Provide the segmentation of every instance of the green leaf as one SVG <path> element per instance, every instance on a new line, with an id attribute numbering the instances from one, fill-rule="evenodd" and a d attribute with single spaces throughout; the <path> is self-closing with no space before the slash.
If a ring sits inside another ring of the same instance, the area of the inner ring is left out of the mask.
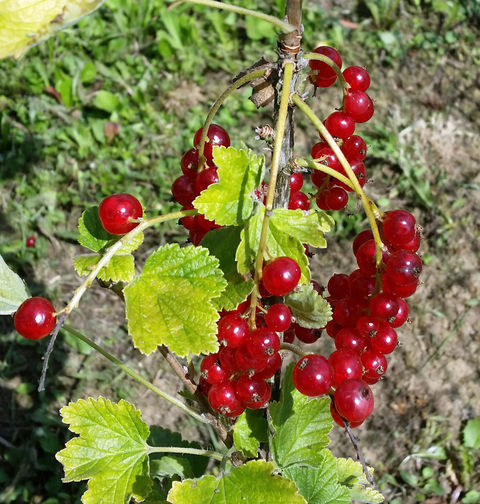
<path id="1" fill-rule="evenodd" d="M 233 438 L 236 449 L 242 452 L 247 457 L 256 457 L 261 442 L 268 442 L 268 436 L 267 431 L 268 427 L 267 422 L 263 411 L 247 409 L 237 418 L 234 427 Z"/>
<path id="2" fill-rule="evenodd" d="M 79 232 L 78 243 L 94 252 L 98 253 L 102 252 L 120 239 L 121 237 L 112 235 L 106 231 L 102 226 L 98 214 L 98 206 L 93 206 L 84 211 L 79 221 L 78 228 Z M 115 255 L 126 255 L 136 250 L 143 242 L 143 233 L 139 233 L 130 241 L 119 249 Z"/>
<path id="3" fill-rule="evenodd" d="M 110 281 L 117 282 L 121 281 L 128 282 L 134 277 L 135 272 L 134 263 L 134 259 L 132 255 L 118 255 L 113 257 L 106 266 L 102 268 L 98 274 L 98 278 L 106 282 Z M 74 266 L 79 276 L 88 275 L 101 259 L 101 256 L 83 255 L 84 256 L 79 256 L 74 259 Z"/>
<path id="4" fill-rule="evenodd" d="M 330 306 L 326 300 L 315 291 L 312 284 L 300 285 L 296 290 L 285 297 L 285 303 L 291 310 L 293 315 L 300 326 L 307 328 L 320 328 L 325 326 L 332 317 L 332 311 Z"/>
<path id="5" fill-rule="evenodd" d="M 337 475 L 335 458 L 328 449 L 321 452 L 322 460 L 314 466 L 296 464 L 288 468 L 283 471 L 286 476 L 294 481 L 300 493 L 306 500 L 310 504 L 350 504 L 351 500 L 350 493 L 348 489 L 339 484 Z"/>
<path id="6" fill-rule="evenodd" d="M 138 502 L 144 499 L 150 492 L 152 482 L 149 475 L 148 445 L 145 443 L 150 433 L 147 425 L 141 420 L 140 413 L 134 406 L 123 400 L 116 404 L 101 397 L 96 400 L 92 398 L 71 403 L 60 411 L 64 423 L 69 424 L 69 430 L 80 435 L 67 442 L 66 448 L 57 453 L 56 459 L 63 464 L 65 472 L 64 482 L 88 480 L 88 488 L 82 499 L 82 504 L 123 504 L 133 498 Z"/>
<path id="7" fill-rule="evenodd" d="M 262 38 L 271 39 L 275 38 L 275 30 L 274 26 L 270 23 L 253 17 L 247 16 L 245 19 L 246 30 L 248 38 L 255 40 L 261 40 Z"/>
<path id="8" fill-rule="evenodd" d="M 480 491 L 474 490 L 470 490 L 472 491 L 467 492 L 464 498 L 460 501 L 464 504 L 479 504 L 480 502 Z"/>
<path id="9" fill-rule="evenodd" d="M 97 69 L 94 63 L 87 61 L 84 65 L 81 71 L 80 76 L 82 83 L 86 83 L 91 82 L 96 78 L 97 74 Z"/>
<path id="10" fill-rule="evenodd" d="M 235 258 L 235 251 L 240 241 L 241 227 L 224 227 L 220 229 L 215 229 L 209 232 L 202 241 L 202 245 L 208 249 L 210 253 L 219 259 L 220 267 L 228 284 L 224 292 L 217 298 L 212 301 L 217 310 L 225 309 L 232 310 L 236 308 L 238 304 L 245 300 L 252 290 L 254 285 L 253 280 L 246 281 L 244 277 L 238 273 Z"/>
<path id="11" fill-rule="evenodd" d="M 464 445 L 467 447 L 476 449 L 480 448 L 480 417 L 469 420 L 466 425 L 463 432 L 464 440 Z"/>
<path id="12" fill-rule="evenodd" d="M 169 244 L 159 249 L 148 258 L 140 276 L 135 278 L 124 290 L 129 331 L 133 338 L 135 347 L 144 353 L 148 354 L 155 350 L 158 345 L 165 344 L 174 352 L 183 357 L 189 353 L 196 354 L 217 352 L 218 342 L 216 337 L 218 314 L 217 310 L 212 306 L 211 299 L 216 297 L 225 289 L 226 283 L 218 264 L 218 259 L 208 254 L 208 249 L 191 246 L 180 248 L 178 244 Z"/>
<path id="13" fill-rule="evenodd" d="M 232 470 L 230 474 L 217 479 L 213 476 L 208 476 L 195 480 L 188 479 L 181 482 L 174 482 L 172 488 L 167 497 L 168 502 L 175 504 L 243 504 L 247 503 L 256 504 L 306 504 L 305 499 L 299 495 L 292 481 L 277 475 L 273 475 L 274 466 L 272 462 L 258 461 L 251 461 Z"/>
<path id="14" fill-rule="evenodd" d="M 47 38 L 57 31 L 77 21 L 99 7 L 104 0 L 76 0 L 62 1 L 40 0 L 2 0 L 0 11 L 0 59 L 11 56 L 19 58 L 30 48 Z"/>
<path id="15" fill-rule="evenodd" d="M 275 461 L 282 468 L 301 463 L 315 466 L 323 460 L 322 450 L 329 444 L 328 434 L 332 427 L 332 420 L 330 412 L 330 399 L 325 397 L 317 399 L 311 399 L 297 391 L 293 385 L 292 376 L 293 365 L 286 370 L 281 391 L 280 401 L 270 403 L 271 422 L 275 432 L 272 443 Z"/>
<path id="16" fill-rule="evenodd" d="M 29 297 L 24 283 L 20 276 L 10 269 L 0 254 L 0 315 L 10 315 L 17 311 L 18 307 Z"/>
<path id="17" fill-rule="evenodd" d="M 214 147 L 214 160 L 218 168 L 219 181 L 211 185 L 198 196 L 194 201 L 195 208 L 209 219 L 222 226 L 239 225 L 249 218 L 253 210 L 253 201 L 252 194 L 254 189 L 259 186 L 263 172 L 264 162 L 264 157 L 256 155 L 251 151 L 238 150 L 232 147 Z"/>
<path id="18" fill-rule="evenodd" d="M 156 477 L 161 477 L 178 475 L 182 478 L 187 478 L 198 477 L 204 474 L 209 461 L 208 457 L 188 454 L 172 454 L 152 453 L 150 456 L 150 475 Z M 162 447 L 162 446 L 177 447 L 201 448 L 200 443 L 184 441 L 179 432 L 175 432 L 156 426 L 152 426 L 151 433 L 147 443 L 151 446 Z"/>
<path id="19" fill-rule="evenodd" d="M 112 112 L 118 108 L 120 101 L 116 94 L 107 91 L 101 90 L 96 93 L 93 103 L 95 107 L 108 112 Z"/>
<path id="20" fill-rule="evenodd" d="M 336 461 L 337 473 L 340 484 L 348 488 L 352 500 L 364 503 L 378 504 L 384 501 L 384 496 L 371 487 L 366 477 L 361 464 L 351 459 L 337 458 Z M 369 467 L 369 471 L 373 476 L 373 469 Z"/>
<path id="21" fill-rule="evenodd" d="M 266 241 L 266 247 L 264 256 L 265 260 L 278 257 L 285 256 L 291 257 L 298 263 L 302 273 L 300 283 L 308 283 L 310 279 L 310 272 L 308 268 L 308 261 L 302 243 L 292 235 L 285 232 L 279 227 L 279 222 L 274 220 L 270 219 Z M 259 247 L 262 224 L 265 213 L 265 208 L 261 208 L 246 224 L 241 233 L 241 241 L 236 252 L 236 256 L 238 272 L 242 274 L 248 274 L 252 269 Z"/>

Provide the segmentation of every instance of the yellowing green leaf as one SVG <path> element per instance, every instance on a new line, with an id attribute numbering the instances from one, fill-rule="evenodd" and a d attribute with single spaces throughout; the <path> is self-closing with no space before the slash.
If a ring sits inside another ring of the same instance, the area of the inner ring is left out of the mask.
<path id="1" fill-rule="evenodd" d="M 255 155 L 252 151 L 238 150 L 232 147 L 214 147 L 214 160 L 218 168 L 219 183 L 212 184 L 195 199 L 194 206 L 210 220 L 214 220 L 217 224 L 228 226 L 241 224 L 251 216 L 253 208 L 253 191 L 260 183 L 264 165 L 264 157 Z"/>
<path id="2" fill-rule="evenodd" d="M 300 285 L 298 289 L 285 297 L 285 304 L 291 309 L 292 313 L 295 318 L 297 323 L 303 327 L 310 328 L 320 328 L 325 326 L 332 316 L 332 311 L 330 306 L 326 300 L 320 295 L 315 290 L 311 284 Z"/>
<path id="3" fill-rule="evenodd" d="M 96 400 L 92 398 L 71 403 L 60 411 L 64 422 L 70 425 L 69 429 L 79 436 L 70 440 L 64 449 L 57 453 L 56 459 L 63 464 L 65 472 L 64 482 L 88 480 L 88 488 L 82 498 L 82 504 L 123 504 L 133 498 L 139 503 L 149 494 L 152 483 L 149 474 L 148 447 L 146 441 L 149 435 L 149 429 L 141 419 L 140 414 L 130 403 L 122 400 L 118 403 L 114 403 L 101 397 Z"/>
<path id="4" fill-rule="evenodd" d="M 323 458 L 322 450 L 329 444 L 328 434 L 332 427 L 332 420 L 330 412 L 330 398 L 311 399 L 297 391 L 293 385 L 292 376 L 293 365 L 286 370 L 281 391 L 280 401 L 270 403 L 271 422 L 275 432 L 272 443 L 274 459 L 281 469 L 294 464 L 308 464 L 314 466 L 322 462 Z"/>
<path id="5" fill-rule="evenodd" d="M 267 432 L 268 428 L 267 421 L 263 411 L 247 409 L 237 419 L 234 427 L 233 438 L 236 449 L 243 452 L 246 457 L 256 457 L 260 442 L 267 442 L 268 438 Z"/>
<path id="6" fill-rule="evenodd" d="M 112 257 L 108 264 L 102 268 L 97 276 L 100 279 L 106 282 L 110 281 L 117 282 L 121 281 L 128 282 L 133 278 L 135 273 L 134 264 L 134 259 L 132 255 L 117 255 Z M 82 255 L 84 256 L 79 256 L 74 259 L 74 266 L 79 276 L 88 275 L 101 259 L 101 255 Z"/>
<path id="7" fill-rule="evenodd" d="M 308 283 L 310 279 L 310 272 L 308 266 L 308 261 L 301 241 L 292 234 L 283 230 L 281 218 L 273 219 L 273 215 L 269 223 L 266 242 L 265 260 L 272 258 L 283 256 L 287 256 L 293 259 L 298 263 L 301 270 L 301 283 Z M 241 234 L 241 240 L 236 253 L 237 266 L 239 273 L 245 274 L 251 271 L 259 248 L 260 239 L 262 224 L 265 213 L 265 208 L 261 208 L 246 224 Z M 275 209 L 273 213 L 274 217 L 279 209 Z"/>
<path id="8" fill-rule="evenodd" d="M 219 342 L 216 337 L 218 314 L 211 302 L 212 298 L 218 297 L 225 288 L 226 282 L 219 267 L 218 259 L 208 254 L 208 249 L 191 246 L 180 248 L 178 244 L 171 244 L 160 248 L 149 257 L 140 276 L 135 278 L 124 290 L 129 331 L 132 336 L 135 347 L 144 353 L 148 354 L 155 350 L 157 346 L 163 344 L 179 355 L 210 353 L 217 351 Z"/>
<path id="9" fill-rule="evenodd" d="M 0 315 L 9 315 L 15 312 L 23 301 L 25 301 L 29 296 L 26 290 L 24 282 L 15 272 L 11 270 L 5 262 L 2 256 L 0 254 Z"/>
<path id="10" fill-rule="evenodd" d="M 104 2 L 102 0 L 0 0 L 0 59 L 11 56 L 19 58 L 32 46 L 47 38 L 57 31 L 77 21 L 99 7 Z"/>
<path id="11" fill-rule="evenodd" d="M 361 464 L 351 459 L 337 458 L 336 460 L 336 464 L 338 479 L 341 484 L 349 490 L 351 499 L 357 502 L 373 504 L 378 504 L 384 501 L 384 496 L 371 487 L 366 477 Z M 371 475 L 373 474 L 373 468 L 368 468 Z"/>
<path id="12" fill-rule="evenodd" d="M 217 310 L 225 309 L 232 310 L 236 308 L 238 304 L 245 300 L 251 292 L 253 288 L 253 280 L 246 281 L 244 277 L 238 273 L 235 258 L 235 252 L 240 240 L 241 227 L 224 227 L 220 229 L 215 229 L 209 232 L 202 241 L 202 245 L 208 249 L 210 253 L 219 259 L 220 267 L 227 282 L 226 288 L 219 297 L 212 301 Z"/>
<path id="13" fill-rule="evenodd" d="M 251 461 L 241 466 L 233 469 L 231 473 L 218 479 L 213 476 L 205 476 L 197 480 L 188 479 L 181 482 L 174 482 L 166 500 L 172 504 L 300 504 L 307 504 L 304 498 L 299 494 L 292 481 L 277 475 L 273 475 L 274 466 L 271 462 L 259 461 Z"/>
<path id="14" fill-rule="evenodd" d="M 351 497 L 348 489 L 339 484 L 336 469 L 336 460 L 329 450 L 324 450 L 321 452 L 322 458 L 315 466 L 307 465 L 294 465 L 284 470 L 284 474 L 294 481 L 301 495 L 306 499 L 309 504 L 351 504 Z"/>

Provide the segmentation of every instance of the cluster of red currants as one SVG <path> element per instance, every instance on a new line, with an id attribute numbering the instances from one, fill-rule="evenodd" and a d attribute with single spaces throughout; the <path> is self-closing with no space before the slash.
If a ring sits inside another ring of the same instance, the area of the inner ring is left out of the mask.
<path id="1" fill-rule="evenodd" d="M 172 195 L 177 202 L 182 206 L 182 210 L 193 209 L 193 200 L 204 190 L 211 184 L 218 182 L 217 168 L 213 161 L 213 146 L 230 146 L 230 139 L 228 133 L 219 125 L 213 124 L 209 126 L 203 153 L 206 161 L 203 169 L 199 170 L 199 148 L 201 140 L 202 128 L 199 129 L 194 136 L 193 142 L 194 146 L 183 155 L 181 162 L 181 167 L 183 174 L 174 181 L 171 188 Z M 206 219 L 204 215 L 198 214 L 196 215 L 183 217 L 180 221 L 183 226 L 189 231 L 189 236 L 190 240 L 194 245 L 198 245 L 209 230 L 220 227 L 214 222 Z"/>
<path id="2" fill-rule="evenodd" d="M 248 298 L 233 311 L 222 313 L 218 325 L 217 336 L 221 346 L 219 353 L 207 355 L 201 362 L 201 389 L 208 398 L 210 404 L 213 409 L 229 417 L 238 417 L 246 408 L 257 409 L 267 406 L 271 394 L 270 385 L 266 382 L 281 368 L 282 360 L 279 352 L 281 340 L 279 334 L 289 329 L 292 319 L 290 309 L 283 303 L 272 304 L 265 313 L 257 308 L 256 321 L 257 328 L 251 331 L 244 315 L 250 303 Z M 288 257 L 279 257 L 270 261 L 264 266 L 262 274 L 262 283 L 265 296 L 283 296 L 291 292 L 297 285 L 300 279 L 301 273 L 297 262 Z"/>
<path id="3" fill-rule="evenodd" d="M 354 240 L 352 247 L 359 267 L 349 275 L 335 273 L 328 282 L 329 302 L 333 309 L 333 319 L 326 325 L 326 332 L 334 339 L 336 350 L 328 359 L 314 354 L 306 356 L 297 363 L 293 376 L 295 387 L 308 396 L 316 396 L 327 392 L 334 386 L 333 401 L 331 406 L 332 416 L 339 425 L 344 425 L 342 418 L 349 421 L 351 427 L 359 426 L 373 410 L 373 395 L 369 386 L 376 383 L 387 371 L 387 356 L 397 347 L 397 335 L 395 329 L 404 324 L 408 317 L 408 306 L 404 299 L 415 293 L 422 268 L 421 258 L 416 254 L 420 243 L 420 234 L 413 215 L 403 209 L 386 213 L 379 230 L 386 249 L 382 253 L 382 269 L 377 273 L 375 242 L 371 230 L 363 231 Z"/>

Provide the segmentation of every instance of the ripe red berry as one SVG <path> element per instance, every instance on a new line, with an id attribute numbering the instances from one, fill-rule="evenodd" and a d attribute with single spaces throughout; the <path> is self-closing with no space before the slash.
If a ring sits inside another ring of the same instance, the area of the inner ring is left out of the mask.
<path id="1" fill-rule="evenodd" d="M 318 87 L 327 87 L 334 83 L 336 79 L 336 73 L 328 64 L 318 60 L 310 60 L 309 65 L 312 70 L 316 72 L 315 82 Z M 336 63 L 340 69 L 342 65 L 342 60 L 338 51 L 332 47 L 324 46 L 320 46 L 314 49 L 314 52 L 320 54 L 325 55 Z"/>
<path id="2" fill-rule="evenodd" d="M 228 379 L 228 374 L 221 366 L 218 360 L 218 353 L 214 354 L 211 354 L 205 357 L 202 361 L 200 366 L 201 376 L 205 381 L 212 385 L 224 382 Z"/>
<path id="3" fill-rule="evenodd" d="M 324 193 L 325 203 L 329 210 L 339 210 L 344 209 L 348 202 L 348 195 L 344 188 L 337 186 L 335 186 L 328 190 Z"/>
<path id="4" fill-rule="evenodd" d="M 370 316 L 364 315 L 357 320 L 356 327 L 360 335 L 364 336 L 368 338 L 373 337 L 378 329 L 380 325 L 381 321 L 377 319 Z"/>
<path id="5" fill-rule="evenodd" d="M 218 323 L 218 338 L 220 342 L 232 348 L 239 348 L 245 344 L 249 330 L 247 322 L 237 313 L 231 313 L 220 319 Z"/>
<path id="6" fill-rule="evenodd" d="M 218 172 L 217 174 L 218 169 L 214 166 L 203 170 L 198 174 L 195 180 L 195 190 L 196 194 L 198 194 L 209 187 L 210 185 L 219 181 Z"/>
<path id="7" fill-rule="evenodd" d="M 245 407 L 237 397 L 234 385 L 232 382 L 226 382 L 214 385 L 213 384 L 208 393 L 208 399 L 211 406 L 214 410 L 219 412 L 224 415 L 231 417 L 235 417 L 240 415 L 244 411 Z"/>
<path id="8" fill-rule="evenodd" d="M 264 407 L 269 401 L 271 393 L 270 386 L 265 381 L 255 376 L 251 378 L 246 375 L 242 375 L 237 381 L 235 388 L 237 397 L 247 408 L 254 409 L 258 409 Z"/>
<path id="9" fill-rule="evenodd" d="M 356 123 L 362 123 L 368 121 L 373 116 L 374 110 L 374 104 L 368 95 L 362 91 L 360 91 L 353 89 L 349 89 L 344 100 L 344 106 L 345 112 L 347 112 Z"/>
<path id="10" fill-rule="evenodd" d="M 380 321 L 379 326 L 375 333 L 370 340 L 370 344 L 371 348 L 382 354 L 388 354 L 394 351 L 397 345 L 397 336 L 396 332 L 388 323 L 384 321 Z"/>
<path id="11" fill-rule="evenodd" d="M 291 312 L 287 305 L 280 303 L 278 303 L 273 305 L 269 308 L 265 317 L 266 324 L 268 328 L 276 332 L 284 332 L 290 327 L 291 323 Z"/>
<path id="12" fill-rule="evenodd" d="M 384 355 L 372 347 L 367 347 L 361 356 L 361 361 L 364 368 L 364 376 L 372 380 L 378 379 L 386 373 L 387 367 L 387 361 Z"/>
<path id="13" fill-rule="evenodd" d="M 15 328 L 19 334 L 28 339 L 35 340 L 40 339 L 51 333 L 55 326 L 56 322 L 56 317 L 54 308 L 50 302 L 46 299 L 41 297 L 32 297 L 22 303 L 17 310 L 14 316 L 14 324 Z"/>
<path id="14" fill-rule="evenodd" d="M 307 195 L 300 191 L 296 191 L 298 192 L 291 193 L 289 200 L 288 208 L 293 210 L 298 209 L 305 210 L 309 210 L 310 206 L 310 201 Z"/>
<path id="15" fill-rule="evenodd" d="M 171 191 L 173 196 L 175 200 L 183 206 L 189 206 L 198 194 L 195 187 L 195 178 L 189 175 L 183 175 L 175 179 L 171 187 Z"/>
<path id="16" fill-rule="evenodd" d="M 265 380 L 270 378 L 275 375 L 275 373 L 281 368 L 282 362 L 282 358 L 278 352 L 273 355 L 273 356 L 268 358 L 263 369 L 255 373 L 255 377 L 258 379 L 263 379 Z"/>
<path id="17" fill-rule="evenodd" d="M 369 276 L 375 274 L 377 270 L 376 261 L 376 250 L 375 241 L 372 239 L 363 243 L 358 249 L 355 255 L 357 262 L 359 268 L 365 276 Z M 388 259 L 388 251 L 384 250 L 382 252 L 382 261 L 385 263 Z"/>
<path id="18" fill-rule="evenodd" d="M 406 210 L 398 209 L 386 213 L 383 223 L 383 232 L 386 240 L 393 245 L 402 247 L 405 244 L 409 243 L 415 237 L 415 228 L 416 222 L 414 216 Z"/>
<path id="19" fill-rule="evenodd" d="M 333 401 L 330 404 L 330 410 L 332 418 L 340 427 L 345 427 L 344 420 L 343 422 L 342 418 L 338 413 L 335 408 Z M 349 422 L 349 424 L 350 428 L 354 428 L 357 427 L 363 423 L 363 421 L 359 422 Z"/>
<path id="20" fill-rule="evenodd" d="M 410 296 L 414 294 L 418 286 L 418 281 L 405 285 L 400 285 L 394 284 L 385 273 L 382 277 L 382 288 L 384 292 L 392 294 L 401 298 L 405 298 Z"/>
<path id="21" fill-rule="evenodd" d="M 354 134 L 355 128 L 355 122 L 353 116 L 352 116 L 345 112 L 340 111 L 336 111 L 329 115 L 325 121 L 325 126 L 331 135 L 334 137 L 345 139 L 349 137 Z"/>
<path id="22" fill-rule="evenodd" d="M 294 193 L 298 191 L 302 188 L 304 180 L 303 179 L 303 175 L 300 173 L 293 172 L 290 176 L 290 193 Z"/>
<path id="23" fill-rule="evenodd" d="M 330 295 L 333 299 L 341 299 L 349 296 L 350 292 L 350 284 L 348 275 L 344 274 L 339 274 L 335 273 L 329 280 L 327 286 L 328 291 Z"/>
<path id="24" fill-rule="evenodd" d="M 345 298 L 338 301 L 335 305 L 333 312 L 333 320 L 338 324 L 343 327 L 351 327 L 355 326 L 356 321 L 358 317 L 358 310 L 355 304 L 351 298 Z"/>
<path id="25" fill-rule="evenodd" d="M 337 334 L 342 328 L 343 327 L 334 321 L 335 320 L 331 320 L 325 325 L 325 330 L 330 337 L 335 338 Z"/>
<path id="26" fill-rule="evenodd" d="M 341 165 L 337 157 L 327 143 L 322 141 L 322 142 L 315 143 L 311 149 L 311 154 L 312 158 L 316 160 L 320 163 L 333 169 L 337 170 L 341 170 Z M 325 177 L 325 174 L 317 170 L 312 173 L 312 181 L 315 185 L 319 186 L 323 181 L 321 176 Z"/>
<path id="27" fill-rule="evenodd" d="M 350 422 L 362 422 L 370 415 L 374 407 L 374 401 L 373 394 L 369 386 L 362 380 L 356 379 L 352 379 L 341 382 L 334 395 L 334 400 L 335 408 L 341 416 Z"/>
<path id="28" fill-rule="evenodd" d="M 348 350 L 344 349 L 335 351 L 331 354 L 328 360 L 332 369 L 332 382 L 334 387 L 338 387 L 342 382 L 348 379 L 360 379 L 362 376 L 363 367 L 358 354 Z"/>
<path id="29" fill-rule="evenodd" d="M 342 350 L 343 349 L 351 351 L 359 355 L 362 353 L 367 344 L 367 338 L 359 333 L 355 328 L 342 328 L 335 336 L 335 345 L 338 350 Z"/>
<path id="30" fill-rule="evenodd" d="M 367 154 L 367 147 L 366 143 L 363 138 L 358 135 L 353 135 L 344 140 L 341 149 L 348 161 L 355 159 L 363 160 Z"/>
<path id="31" fill-rule="evenodd" d="M 131 222 L 131 219 L 139 219 L 143 214 L 142 204 L 133 196 L 129 194 L 122 193 L 109 196 L 100 203 L 98 210 L 98 215 L 104 229 L 109 233 L 115 235 L 122 235 L 127 233 L 137 226 L 139 222 Z"/>
<path id="32" fill-rule="evenodd" d="M 399 303 L 398 305 L 399 298 L 389 293 L 382 292 L 372 297 L 369 302 L 369 309 L 371 317 L 386 320 L 390 319 L 396 316 L 399 308 Z"/>
<path id="33" fill-rule="evenodd" d="M 316 342 L 320 338 L 322 333 L 322 329 L 311 329 L 302 327 L 297 324 L 294 325 L 295 331 L 295 335 L 298 339 L 300 341 L 304 343 L 309 344 Z"/>
<path id="34" fill-rule="evenodd" d="M 28 236 L 26 240 L 26 247 L 31 248 L 35 246 L 36 242 L 36 238 L 33 236 Z"/>
<path id="35" fill-rule="evenodd" d="M 251 356 L 259 360 L 266 361 L 268 358 L 273 356 L 280 349 L 280 340 L 277 333 L 265 327 L 260 327 L 253 331 L 252 332 L 246 343 L 246 347 Z"/>
<path id="36" fill-rule="evenodd" d="M 398 304 L 398 310 L 394 318 L 389 318 L 388 322 L 391 327 L 396 328 L 401 326 L 408 320 L 409 310 L 408 305 L 405 300 L 400 297 L 397 298 Z"/>
<path id="37" fill-rule="evenodd" d="M 366 69 L 358 66 L 351 66 L 346 68 L 343 72 L 345 79 L 352 89 L 362 91 L 366 91 L 370 85 L 370 77 Z"/>
<path id="38" fill-rule="evenodd" d="M 183 174 L 188 175 L 195 176 L 198 168 L 198 162 L 199 156 L 197 148 L 192 148 L 185 153 L 182 158 L 181 163 L 181 167 Z"/>
<path id="39" fill-rule="evenodd" d="M 407 285 L 418 282 L 418 279 L 422 270 L 422 262 L 420 258 L 417 254 L 403 250 L 399 250 L 393 253 L 389 258 L 386 267 L 386 276 L 388 277 L 392 284 L 399 285 Z"/>
<path id="40" fill-rule="evenodd" d="M 280 296 L 284 296 L 293 290 L 297 285 L 301 276 L 301 271 L 296 261 L 288 257 L 284 256 L 273 259 L 264 266 L 262 274 L 262 281 L 265 288 L 269 291 L 271 295 Z"/>
<path id="41" fill-rule="evenodd" d="M 241 348 L 236 349 L 235 355 L 236 365 L 237 370 L 245 372 L 250 376 L 264 370 L 266 366 L 266 360 L 260 360 L 251 356 L 249 352 L 243 347 L 239 347 Z"/>
<path id="42" fill-rule="evenodd" d="M 332 385 L 332 372 L 331 367 L 328 361 L 325 357 L 315 354 L 309 354 L 298 361 L 294 368 L 292 377 L 294 386 L 303 394 L 312 397 L 324 394 L 329 390 Z"/>
<path id="43" fill-rule="evenodd" d="M 362 244 L 369 240 L 373 240 L 373 235 L 372 231 L 369 229 L 361 232 L 356 236 L 353 242 L 352 246 L 354 255 L 356 255 L 358 250 Z"/>
<path id="44" fill-rule="evenodd" d="M 223 146 L 227 147 L 230 146 L 230 138 L 228 134 L 225 129 L 220 126 L 215 124 L 211 124 L 208 129 L 207 135 L 207 139 L 204 148 L 204 154 L 207 159 L 211 160 L 213 156 L 213 146 Z M 200 143 L 203 128 L 200 128 L 196 133 L 194 137 L 194 147 L 198 147 Z"/>

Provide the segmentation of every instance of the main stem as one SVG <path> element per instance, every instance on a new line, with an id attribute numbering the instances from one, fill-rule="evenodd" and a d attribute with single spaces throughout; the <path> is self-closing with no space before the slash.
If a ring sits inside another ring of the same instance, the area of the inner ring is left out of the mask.
<path id="1" fill-rule="evenodd" d="M 251 301 L 250 324 L 251 328 L 255 328 L 255 316 L 257 300 L 259 296 L 259 292 L 258 287 L 262 272 L 263 260 L 265 251 L 269 220 L 272 214 L 277 178 L 279 169 L 281 152 L 289 106 L 290 90 L 294 68 L 293 62 L 285 62 L 284 66 L 283 83 L 279 111 L 276 127 L 276 132 L 268 190 L 266 198 L 264 219 L 263 219 L 258 251 L 255 262 L 255 268 L 254 275 L 255 287 L 251 297 Z"/>
<path id="2" fill-rule="evenodd" d="M 187 454 L 194 455 L 205 456 L 216 459 L 216 460 L 223 461 L 224 457 L 223 455 L 214 451 L 204 450 L 192 448 L 182 447 L 149 447 L 148 452 L 149 454 L 154 453 L 170 453 Z"/>

